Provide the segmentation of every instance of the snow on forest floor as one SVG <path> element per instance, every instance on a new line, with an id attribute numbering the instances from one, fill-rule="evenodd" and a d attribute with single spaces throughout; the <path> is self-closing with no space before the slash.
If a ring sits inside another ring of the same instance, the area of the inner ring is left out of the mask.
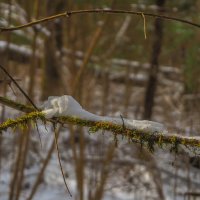
<path id="1" fill-rule="evenodd" d="M 137 173 L 142 174 L 141 179 L 134 183 L 130 183 L 123 177 L 123 173 L 118 171 L 113 171 L 111 180 L 110 177 L 105 189 L 104 200 L 109 200 L 114 199 L 119 200 L 128 199 L 158 199 L 152 178 L 146 170 L 144 166 L 148 163 L 141 164 L 142 160 L 136 160 L 132 171 L 130 170 L 127 175 L 130 179 L 133 177 L 137 177 Z M 188 191 L 188 173 L 185 167 L 185 160 L 179 160 L 177 156 L 177 164 L 175 161 L 175 156 L 162 151 L 155 154 L 156 162 L 162 172 L 163 184 L 163 188 L 166 200 L 170 200 L 174 198 L 174 188 L 176 184 L 177 192 L 183 193 Z M 44 200 L 59 199 L 57 200 L 69 199 L 69 196 L 64 185 L 59 166 L 55 152 L 45 172 L 44 179 L 37 192 L 33 200 L 41 199 Z M 40 159 L 44 158 L 51 143 L 54 137 L 50 130 L 50 126 L 46 128 L 50 131 L 46 131 L 44 125 L 39 126 L 42 139 L 43 148 L 39 148 L 39 155 L 32 153 L 29 159 L 33 159 L 34 164 L 31 164 L 30 167 L 25 170 L 25 181 L 22 192 L 21 200 L 26 200 L 26 199 L 32 188 L 32 186 L 40 168 Z M 10 179 L 11 178 L 10 167 L 14 161 L 12 156 L 8 155 L 12 152 L 9 149 L 12 143 L 13 138 L 13 134 L 4 133 L 4 141 L 6 148 L 5 150 L 8 156 L 1 161 L 3 163 L 0 174 L 0 200 L 8 199 Z M 74 167 L 73 162 L 69 162 L 69 160 L 62 160 L 65 171 L 69 174 L 69 178 L 66 179 L 73 196 L 71 199 L 75 199 L 76 195 L 76 181 L 74 173 Z M 124 161 L 133 161 L 134 159 L 130 152 L 134 152 L 133 148 L 135 144 L 129 144 L 125 141 L 121 141 L 118 150 L 118 159 Z M 189 173 L 190 178 L 191 190 L 194 191 L 199 188 L 200 184 L 199 169 L 195 169 L 191 167 Z M 113 137 L 109 137 L 112 135 L 103 134 L 94 134 L 88 135 L 87 132 L 85 138 L 93 143 L 101 141 L 98 139 L 100 139 L 107 143 L 113 141 Z M 61 135 L 60 146 L 61 154 L 66 151 L 66 157 L 72 158 L 72 154 L 65 144 L 68 138 L 68 130 L 64 129 Z M 40 147 L 40 145 L 37 132 L 33 131 L 31 135 L 32 140 Z M 7 109 L 7 114 L 10 118 L 14 118 L 17 116 L 13 109 Z M 119 116 L 120 107 L 115 113 L 113 112 L 107 116 Z M 183 195 L 177 195 L 176 200 L 183 199 Z M 125 148 L 130 148 L 123 154 L 121 147 Z M 90 176 L 90 170 L 86 169 L 86 176 Z M 176 168 L 176 163 L 179 168 Z M 118 168 L 123 167 L 119 165 Z M 177 182 L 175 181 L 177 176 Z M 133 187 L 137 186 L 137 188 Z"/>
<path id="2" fill-rule="evenodd" d="M 44 179 L 37 192 L 33 200 L 41 199 L 44 200 L 50 200 L 59 199 L 57 200 L 69 199 L 69 196 L 64 185 L 59 166 L 56 154 L 54 153 L 50 162 L 46 170 L 44 175 Z M 162 173 L 164 190 L 166 196 L 166 200 L 173 199 L 173 191 L 175 184 L 177 184 L 178 192 L 183 193 L 187 191 L 187 174 L 184 169 L 179 168 L 178 172 L 176 174 L 176 168 L 172 164 L 174 161 L 174 156 L 169 154 L 164 154 L 163 152 L 159 152 L 155 154 L 157 158 L 160 169 L 163 169 L 163 175 Z M 140 186 L 140 182 L 138 182 L 138 189 L 130 191 L 124 190 L 125 184 L 122 179 L 123 179 L 123 175 L 119 175 L 111 180 L 109 180 L 105 190 L 104 200 L 142 199 L 146 199 L 147 197 L 151 197 L 148 199 L 156 199 L 155 188 L 148 191 L 142 186 Z M 2 160 L 4 164 L 1 169 L 0 180 L 0 194 L 1 200 L 8 200 L 10 177 L 10 167 L 13 161 L 11 156 L 6 159 Z M 38 161 L 37 160 L 35 164 L 25 170 L 25 180 L 21 196 L 21 200 L 25 200 L 30 192 L 31 189 L 37 174 L 40 168 Z M 73 196 L 71 199 L 75 199 L 76 195 L 76 183 L 74 175 L 74 169 L 72 163 L 63 160 L 63 164 L 65 171 L 69 174 L 69 178 L 67 178 L 67 182 L 71 192 Z M 191 181 L 191 187 L 196 188 L 200 187 L 200 178 L 198 174 L 199 170 L 195 169 L 191 169 L 190 173 Z M 147 172 L 145 175 L 145 166 L 138 164 L 134 169 L 134 171 L 138 171 L 143 170 L 143 180 L 145 176 L 147 181 L 146 184 L 151 185 L 153 181 Z M 49 142 L 53 139 L 53 135 L 48 133 L 46 134 L 42 133 L 43 148 L 45 147 L 49 147 Z M 132 160 L 132 157 L 125 157 L 121 152 L 119 159 L 124 160 L 122 159 Z M 89 137 L 95 141 L 99 137 L 96 135 L 90 135 Z M 65 131 L 62 135 L 62 140 L 67 138 L 67 132 Z M 41 150 L 41 156 L 45 156 L 45 149 Z M 86 170 L 86 175 L 87 177 L 91 171 Z M 181 196 L 177 196 L 177 200 L 184 198 Z M 119 172 L 115 172 L 111 175 L 115 175 Z M 177 176 L 177 183 L 175 181 L 175 176 Z M 48 140 L 45 144 L 44 142 L 48 137 Z M 133 172 L 129 172 L 130 177 Z M 130 188 L 132 187 L 128 182 Z M 63 150 L 63 147 L 60 148 Z"/>
<path id="3" fill-rule="evenodd" d="M 59 166 L 57 162 L 57 158 L 55 154 L 54 154 L 51 160 L 49 165 L 46 170 L 44 176 L 44 180 L 42 184 L 40 185 L 38 190 L 36 194 L 33 199 L 34 200 L 40 199 L 45 200 L 54 200 L 75 199 L 76 195 L 76 183 L 74 178 L 72 177 L 68 178 L 67 181 L 68 185 L 73 196 L 72 198 L 69 198 L 69 194 L 68 194 L 64 185 Z M 25 179 L 23 187 L 22 194 L 20 199 L 25 200 L 27 197 L 33 184 L 38 171 L 39 171 L 39 165 L 35 165 L 30 168 L 31 169 L 26 169 L 25 174 Z M 11 174 L 9 169 L 8 165 L 4 166 L 2 169 L 0 177 L 0 199 L 3 200 L 7 200 L 8 198 L 9 192 L 10 176 Z M 108 200 L 115 200 L 113 199 L 120 200 L 127 199 L 127 200 L 135 198 L 135 194 L 131 192 L 130 193 L 124 192 L 121 189 L 117 188 L 112 188 L 106 191 L 103 199 Z M 70 171 L 73 171 L 72 166 L 70 166 L 70 170 L 67 172 L 71 175 Z"/>

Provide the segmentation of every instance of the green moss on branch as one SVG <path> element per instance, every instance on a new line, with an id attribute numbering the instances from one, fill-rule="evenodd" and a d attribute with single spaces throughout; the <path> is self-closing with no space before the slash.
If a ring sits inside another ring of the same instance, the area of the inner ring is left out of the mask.
<path id="1" fill-rule="evenodd" d="M 4 122 L 1 124 L 0 125 L 0 132 L 5 131 L 9 128 L 15 129 L 19 127 L 23 128 L 27 127 L 28 123 L 32 121 L 34 121 L 34 122 L 38 120 L 39 119 L 45 121 L 46 121 L 45 116 L 42 112 L 32 112 L 16 119 L 9 119 Z"/>
<path id="2" fill-rule="evenodd" d="M 13 108 L 22 112 L 28 113 L 30 112 L 34 112 L 35 110 L 36 109 L 31 106 L 29 106 L 19 103 L 20 102 L 16 102 L 5 97 L 0 97 L 0 103 L 9 107 Z"/>
<path id="3" fill-rule="evenodd" d="M 183 145 L 187 147 L 192 147 L 193 149 L 200 148 L 200 142 L 197 138 L 187 137 L 171 134 L 156 133 L 148 132 L 143 130 L 129 129 L 121 125 L 115 124 L 110 122 L 100 121 L 92 121 L 70 116 L 61 117 L 50 119 L 46 119 L 43 112 L 32 112 L 16 119 L 9 119 L 5 122 L 0 125 L 0 132 L 7 130 L 9 128 L 26 127 L 30 121 L 36 122 L 36 120 L 41 120 L 44 122 L 49 121 L 53 123 L 70 124 L 86 127 L 89 127 L 89 132 L 96 132 L 100 130 L 109 131 L 114 134 L 115 139 L 117 135 L 121 135 L 124 138 L 128 139 L 128 141 L 137 142 L 142 145 L 146 145 L 150 151 L 154 151 L 155 144 L 156 145 L 161 148 L 165 145 L 170 145 L 172 151 L 177 152 L 179 145 Z"/>
<path id="4" fill-rule="evenodd" d="M 153 133 L 141 130 L 137 130 L 125 128 L 121 125 L 119 125 L 109 122 L 104 122 L 102 121 L 98 122 L 80 119 L 81 118 L 67 117 L 59 117 L 59 121 L 63 123 L 70 123 L 76 125 L 89 127 L 89 131 L 92 132 L 96 132 L 99 130 L 103 130 L 112 132 L 114 134 L 121 135 L 131 141 L 136 141 L 141 143 L 142 144 L 146 144 L 150 151 L 154 151 L 154 146 L 156 145 L 161 148 L 165 145 L 171 145 L 172 150 L 177 151 L 179 145 L 183 145 L 189 147 L 200 148 L 200 140 L 190 137 L 186 137 L 174 134 Z"/>

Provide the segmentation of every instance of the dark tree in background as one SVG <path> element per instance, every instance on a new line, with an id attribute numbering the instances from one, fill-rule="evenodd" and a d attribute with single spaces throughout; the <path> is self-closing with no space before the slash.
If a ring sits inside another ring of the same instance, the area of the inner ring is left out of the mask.
<path id="1" fill-rule="evenodd" d="M 154 25 L 154 29 L 153 40 L 151 56 L 150 65 L 149 79 L 148 80 L 145 94 L 144 111 L 143 119 L 151 119 L 153 112 L 154 102 L 156 91 L 158 75 L 159 67 L 159 57 L 161 53 L 162 44 L 163 32 L 163 21 L 159 19 L 155 19 Z M 156 0 L 156 5 L 158 6 L 159 12 L 157 13 L 162 14 L 163 9 L 164 11 L 165 0 Z"/>

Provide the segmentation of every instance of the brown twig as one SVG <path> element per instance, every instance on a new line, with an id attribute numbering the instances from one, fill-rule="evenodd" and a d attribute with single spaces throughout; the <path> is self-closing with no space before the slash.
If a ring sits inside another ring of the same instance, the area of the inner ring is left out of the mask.
<path id="1" fill-rule="evenodd" d="M 3 72 L 4 70 L 4 72 L 12 81 L 20 91 L 27 99 L 32 105 L 36 110 L 39 110 L 36 105 L 35 105 L 31 99 L 26 93 L 19 85 L 16 81 L 8 72 L 1 64 L 0 67 L 2 70 Z"/>
<path id="2" fill-rule="evenodd" d="M 142 15 L 150 17 L 163 19 L 166 20 L 175 21 L 179 22 L 200 28 L 200 24 L 195 23 L 190 21 L 174 17 L 150 13 L 140 12 L 125 10 L 119 10 L 109 9 L 111 10 L 105 9 L 87 9 L 89 10 L 85 10 L 67 11 L 62 13 L 47 17 L 25 24 L 13 27 L 3 28 L 5 27 L 0 28 L 0 32 L 4 32 L 13 31 L 25 28 L 49 21 L 60 18 L 65 17 L 69 17 L 76 14 L 94 13 L 101 14 L 123 14 L 140 15 L 140 16 Z"/>
<path id="3" fill-rule="evenodd" d="M 37 191 L 38 188 L 44 175 L 44 173 L 48 165 L 52 155 L 54 151 L 55 143 L 55 139 L 54 139 L 51 144 L 45 159 L 43 161 L 42 165 L 38 174 L 34 183 L 31 191 L 29 195 L 26 200 L 32 200 L 34 196 Z M 61 130 L 57 130 L 57 137 L 59 137 L 60 131 Z M 57 140 L 59 139 L 57 138 L 56 138 Z"/>
<path id="4" fill-rule="evenodd" d="M 63 168 L 62 166 L 60 153 L 58 145 L 58 133 L 55 122 L 53 125 L 54 131 L 54 139 L 56 150 L 59 163 L 60 168 L 62 175 L 65 186 L 70 196 L 71 198 L 72 196 L 72 195 L 68 186 L 66 180 Z"/>

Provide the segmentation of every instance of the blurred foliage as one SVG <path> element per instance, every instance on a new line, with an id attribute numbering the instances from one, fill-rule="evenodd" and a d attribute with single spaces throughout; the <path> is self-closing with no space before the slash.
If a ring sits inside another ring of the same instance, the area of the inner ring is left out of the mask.
<path id="1" fill-rule="evenodd" d="M 161 56 L 160 57 L 160 63 L 165 63 L 177 67 L 182 67 L 184 76 L 186 92 L 192 92 L 197 90 L 197 78 L 195 75 L 199 73 L 198 67 L 199 65 L 199 61 L 197 49 L 199 49 L 197 42 L 194 42 L 190 39 L 196 37 L 198 31 L 196 28 L 183 24 L 169 21 L 165 21 L 164 34 L 164 43 Z M 114 49 L 112 56 L 114 57 L 133 60 L 138 60 L 142 62 L 148 62 L 150 58 L 150 51 L 152 40 L 154 18 L 146 18 L 147 32 L 147 40 L 144 39 L 143 20 L 141 16 L 133 16 L 122 43 L 118 45 L 116 49 Z M 115 9 L 124 9 L 131 10 L 131 4 L 145 5 L 146 6 L 154 4 L 154 0 L 123 0 L 123 4 L 121 0 L 104 0 L 100 1 L 90 0 L 76 0 L 70 3 L 78 9 L 109 7 L 113 4 Z M 172 15 L 176 17 L 192 20 L 198 20 L 198 16 L 194 13 L 198 13 L 198 0 L 180 0 L 176 1 L 166 1 L 166 11 L 165 15 Z M 90 15 L 85 15 L 85 23 L 76 23 L 75 28 L 78 40 L 77 43 L 77 50 L 84 50 L 85 48 L 84 44 L 87 44 L 98 26 L 97 23 L 105 20 L 105 15 L 88 14 Z M 116 35 L 124 21 L 125 15 L 118 15 L 109 15 L 109 23 L 104 29 L 102 38 L 95 50 L 94 53 L 99 56 L 103 55 L 106 49 L 113 44 Z M 20 45 L 31 45 L 31 40 L 25 35 L 12 33 L 11 42 Z M 11 19 L 11 25 L 17 25 L 22 24 L 17 20 Z M 82 20 L 82 15 L 74 17 L 77 21 Z M 1 15 L 0 20 L 4 19 L 5 15 Z M 150 9 L 145 12 L 155 12 Z M 1 40 L 4 36 L 0 35 Z M 64 6 L 61 10 L 65 10 Z M 172 8 L 176 8 L 174 12 Z M 5 1 L 1 1 L 4 2 L 9 2 Z M 25 8 L 27 5 L 24 5 Z"/>
<path id="2" fill-rule="evenodd" d="M 200 57 L 198 56 L 196 56 L 200 54 L 200 49 L 193 46 L 187 50 L 186 61 L 184 68 L 185 84 L 186 89 L 186 93 L 197 93 L 199 88 L 200 80 L 199 82 L 200 68 Z"/>

